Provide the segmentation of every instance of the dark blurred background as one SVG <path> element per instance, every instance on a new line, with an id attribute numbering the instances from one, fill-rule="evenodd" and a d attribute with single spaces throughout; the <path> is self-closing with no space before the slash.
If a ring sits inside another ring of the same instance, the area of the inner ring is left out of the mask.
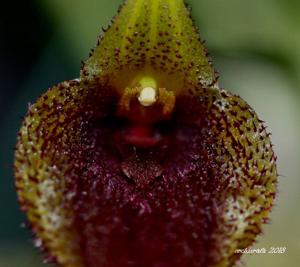
<path id="1" fill-rule="evenodd" d="M 257 112 L 261 118 L 267 122 L 278 157 L 278 168 L 281 175 L 279 185 L 279 194 L 272 216 L 271 224 L 265 226 L 263 234 L 255 248 L 286 247 L 288 252 L 282 255 L 248 255 L 243 259 L 247 266 L 297 267 L 300 261 L 300 213 L 299 209 L 300 199 L 299 189 L 300 155 L 300 107 L 300 0 L 253 0 L 249 1 L 233 0 L 190 0 L 193 16 L 200 29 L 202 39 L 207 40 L 206 45 L 221 76 L 221 86 L 243 97 Z M 0 22 L 0 199 L 0 267 L 39 267 L 44 266 L 38 252 L 33 248 L 30 233 L 21 224 L 26 220 L 20 212 L 17 204 L 12 171 L 14 146 L 18 129 L 27 108 L 28 103 L 32 102 L 49 87 L 61 81 L 79 77 L 80 61 L 87 58 L 89 51 L 95 44 L 97 35 L 101 32 L 101 26 L 107 26 L 122 0 L 53 0 L 39 1 L 5 1 L 1 3 Z"/>

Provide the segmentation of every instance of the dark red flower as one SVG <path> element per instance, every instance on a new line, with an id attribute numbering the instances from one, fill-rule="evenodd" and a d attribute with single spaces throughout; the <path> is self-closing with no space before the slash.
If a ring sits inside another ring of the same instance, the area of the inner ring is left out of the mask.
<path id="1" fill-rule="evenodd" d="M 20 203 L 37 238 L 37 243 L 54 262 L 63 267 L 152 267 L 233 266 L 240 257 L 234 250 L 249 247 L 261 231 L 261 226 L 267 219 L 275 196 L 277 175 L 274 152 L 264 125 L 248 104 L 239 97 L 219 88 L 216 75 L 183 2 L 179 0 L 128 0 L 81 70 L 80 79 L 62 83 L 50 89 L 29 108 L 18 137 L 15 160 L 16 185 Z"/>

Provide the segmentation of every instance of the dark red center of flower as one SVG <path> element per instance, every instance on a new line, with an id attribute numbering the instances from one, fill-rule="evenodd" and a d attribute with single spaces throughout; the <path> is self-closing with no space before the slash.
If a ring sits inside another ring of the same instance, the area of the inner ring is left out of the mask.
<path id="1" fill-rule="evenodd" d="M 131 125 L 125 129 L 124 130 L 123 134 L 124 142 L 128 143 L 130 145 L 135 146 L 141 148 L 150 148 L 156 145 L 161 141 L 162 137 L 160 132 L 156 130 L 154 130 L 151 126 L 145 125 Z"/>
<path id="2" fill-rule="evenodd" d="M 222 192 L 223 188 L 217 178 L 219 169 L 212 149 L 213 141 L 210 135 L 208 122 L 205 120 L 206 104 L 189 97 L 181 97 L 176 100 L 176 107 L 168 120 L 164 119 L 148 122 L 144 124 L 125 116 L 119 116 L 114 109 L 108 108 L 105 116 L 100 116 L 105 111 L 88 110 L 82 113 L 91 117 L 84 118 L 80 126 L 81 140 L 74 148 L 74 158 L 78 163 L 73 171 L 78 174 L 69 181 L 69 191 L 76 192 L 73 202 L 75 218 L 74 222 L 80 234 L 81 253 L 86 265 L 90 267 L 108 267 L 125 266 L 148 267 L 180 267 L 207 266 L 212 259 L 209 253 L 212 249 L 211 237 L 217 226 L 215 219 L 216 207 L 214 192 Z M 87 108 L 97 106 L 100 96 L 94 95 L 87 100 Z M 116 102 L 112 97 L 111 103 L 106 106 L 111 107 Z"/>

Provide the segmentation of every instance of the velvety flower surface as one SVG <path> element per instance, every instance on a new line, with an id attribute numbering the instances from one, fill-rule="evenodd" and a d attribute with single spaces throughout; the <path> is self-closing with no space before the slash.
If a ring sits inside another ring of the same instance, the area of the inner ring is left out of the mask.
<path id="1" fill-rule="evenodd" d="M 19 133 L 15 156 L 16 186 L 20 203 L 36 236 L 36 243 L 45 253 L 50 260 L 62 267 L 152 267 L 233 266 L 241 257 L 234 250 L 249 247 L 261 231 L 261 225 L 266 222 L 275 197 L 277 176 L 274 152 L 266 128 L 250 106 L 239 97 L 219 88 L 216 74 L 182 0 L 127 0 L 83 67 L 78 80 L 63 82 L 51 88 L 30 106 Z"/>

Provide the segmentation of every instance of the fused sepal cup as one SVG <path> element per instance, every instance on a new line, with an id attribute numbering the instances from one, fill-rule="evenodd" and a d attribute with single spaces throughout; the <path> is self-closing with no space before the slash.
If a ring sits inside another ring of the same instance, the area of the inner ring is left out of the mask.
<path id="1" fill-rule="evenodd" d="M 51 88 L 30 106 L 18 135 L 15 157 L 16 187 L 20 204 L 45 255 L 61 267 L 168 266 L 233 266 L 241 256 L 234 250 L 249 247 L 261 231 L 262 224 L 267 220 L 275 197 L 277 176 L 275 155 L 266 128 L 253 109 L 241 98 L 219 88 L 217 76 L 188 11 L 183 2 L 178 0 L 128 0 L 124 4 L 108 29 L 99 39 L 98 44 L 82 67 L 79 79 L 61 83 Z"/>

